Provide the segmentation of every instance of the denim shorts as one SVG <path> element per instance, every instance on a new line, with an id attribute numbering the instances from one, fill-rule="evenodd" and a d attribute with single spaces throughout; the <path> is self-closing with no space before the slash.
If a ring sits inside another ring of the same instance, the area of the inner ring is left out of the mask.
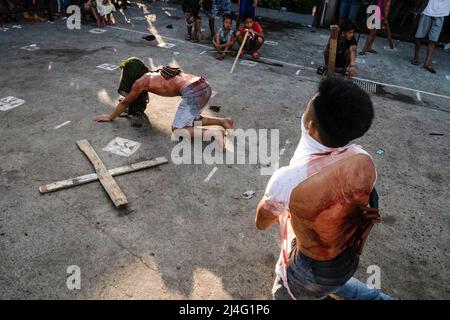
<path id="1" fill-rule="evenodd" d="M 433 42 L 438 42 L 439 37 L 442 29 L 445 17 L 431 17 L 422 13 L 420 19 L 415 37 L 418 38 L 423 38 L 428 37 L 429 40 Z"/>
<path id="2" fill-rule="evenodd" d="M 195 119 L 199 121 L 201 112 L 208 102 L 211 96 L 212 92 L 211 88 L 207 81 L 203 77 L 197 81 L 191 84 L 182 90 L 181 93 L 182 100 L 175 115 L 172 125 L 173 128 L 177 128 L 193 127 Z"/>

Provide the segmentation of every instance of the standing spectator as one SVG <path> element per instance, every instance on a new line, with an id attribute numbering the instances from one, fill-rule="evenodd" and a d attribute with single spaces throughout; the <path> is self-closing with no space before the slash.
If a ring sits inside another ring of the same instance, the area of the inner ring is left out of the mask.
<path id="1" fill-rule="evenodd" d="M 346 20 L 349 20 L 354 23 L 358 14 L 361 4 L 361 0 L 341 0 L 339 12 L 339 24 Z"/>
<path id="2" fill-rule="evenodd" d="M 219 15 L 221 16 L 225 14 L 230 14 L 231 12 L 231 0 L 213 0 L 213 6 L 212 11 L 214 15 L 215 16 Z"/>
<path id="3" fill-rule="evenodd" d="M 236 30 L 239 30 L 241 21 L 241 17 L 245 17 L 245 14 L 250 13 L 254 18 L 256 15 L 256 9 L 258 5 L 258 0 L 238 0 L 239 12 L 239 13 L 236 24 Z"/>
<path id="4" fill-rule="evenodd" d="M 436 73 L 432 65 L 432 55 L 439 38 L 444 23 L 445 17 L 449 15 L 450 11 L 450 0 L 429 0 L 428 4 L 420 17 L 419 23 L 416 34 L 415 55 L 411 62 L 414 66 L 419 64 L 419 55 L 421 44 L 425 37 L 427 37 L 429 41 L 425 61 L 423 67 L 431 73 Z"/>
<path id="5" fill-rule="evenodd" d="M 390 10 L 391 0 L 385 0 L 387 1 L 382 0 L 378 0 L 378 6 L 380 9 L 380 17 L 376 18 L 381 20 L 381 28 L 382 30 L 386 30 L 386 24 L 388 23 Z M 375 29 L 372 29 L 369 35 L 366 40 L 366 42 L 363 49 L 360 53 L 360 55 L 365 55 L 367 51 L 368 52 L 373 54 L 377 54 L 377 51 L 373 49 L 373 44 L 376 38 L 379 29 L 373 28 Z M 384 7 L 384 3 L 385 3 L 386 3 L 386 7 Z"/>
<path id="6" fill-rule="evenodd" d="M 215 22 L 214 15 L 212 10 L 213 6 L 213 0 L 200 0 L 199 3 L 201 10 L 206 16 L 208 18 L 211 37 L 213 39 L 215 35 Z"/>
<path id="7" fill-rule="evenodd" d="M 199 42 L 201 37 L 201 22 L 199 14 L 199 0 L 184 0 L 182 6 L 183 11 L 184 13 L 187 30 L 187 34 L 186 39 L 187 40 L 195 42 Z"/>

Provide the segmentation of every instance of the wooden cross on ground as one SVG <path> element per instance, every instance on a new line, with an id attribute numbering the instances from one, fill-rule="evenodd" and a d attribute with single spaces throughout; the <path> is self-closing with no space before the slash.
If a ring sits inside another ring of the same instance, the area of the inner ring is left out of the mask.
<path id="1" fill-rule="evenodd" d="M 96 172 L 96 173 L 89 174 L 70 179 L 60 181 L 52 183 L 39 187 L 40 193 L 48 193 L 80 185 L 99 180 L 103 187 L 110 197 L 116 207 L 121 207 L 127 205 L 129 202 L 112 176 L 120 175 L 148 168 L 158 166 L 169 162 L 165 157 L 148 160 L 109 170 L 105 167 L 98 155 L 88 141 L 84 139 L 76 142 L 79 148 L 86 156 L 92 164 Z"/>

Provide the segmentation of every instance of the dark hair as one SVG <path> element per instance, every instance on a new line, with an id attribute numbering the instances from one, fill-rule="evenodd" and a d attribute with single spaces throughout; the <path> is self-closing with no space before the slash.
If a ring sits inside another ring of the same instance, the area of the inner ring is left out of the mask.
<path id="1" fill-rule="evenodd" d="M 337 78 L 327 78 L 320 83 L 317 96 L 313 101 L 313 120 L 315 121 L 320 139 L 325 146 L 334 148 L 344 146 L 351 141 L 364 135 L 371 126 L 374 115 L 373 106 L 369 96 L 366 92 L 350 81 Z"/>
<path id="2" fill-rule="evenodd" d="M 228 13 L 224 14 L 222 18 L 223 18 L 223 22 L 224 21 L 228 19 L 232 21 L 233 19 L 232 20 L 232 15 Z"/>
<path id="3" fill-rule="evenodd" d="M 353 30 L 354 32 L 356 29 L 356 25 L 352 22 L 348 20 L 344 20 L 339 26 L 340 30 L 340 32 L 348 32 Z"/>
<path id="4" fill-rule="evenodd" d="M 246 19 L 250 19 L 254 20 L 254 18 L 251 12 L 246 12 L 243 17 L 244 22 Z"/>

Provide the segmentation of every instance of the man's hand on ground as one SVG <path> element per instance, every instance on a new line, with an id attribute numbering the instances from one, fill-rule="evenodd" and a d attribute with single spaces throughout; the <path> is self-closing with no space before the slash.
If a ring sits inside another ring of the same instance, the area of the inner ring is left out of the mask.
<path id="1" fill-rule="evenodd" d="M 348 75 L 350 77 L 354 77 L 356 73 L 356 67 L 354 66 L 351 66 L 347 67 L 346 71 L 346 75 Z"/>
<path id="2" fill-rule="evenodd" d="M 330 27 L 330 31 L 336 30 L 339 31 L 340 29 L 338 25 L 331 25 Z"/>
<path id="3" fill-rule="evenodd" d="M 112 121 L 112 120 L 109 114 L 101 114 L 103 115 L 99 115 L 94 118 L 94 121 L 101 122 L 108 122 Z"/>

